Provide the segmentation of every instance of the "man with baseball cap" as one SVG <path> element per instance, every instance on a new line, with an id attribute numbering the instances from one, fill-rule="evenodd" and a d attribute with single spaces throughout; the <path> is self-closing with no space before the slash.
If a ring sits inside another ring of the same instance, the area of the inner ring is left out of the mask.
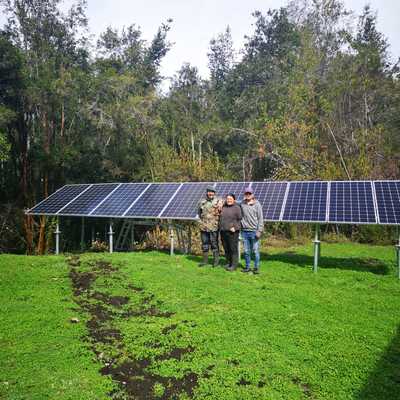
<path id="1" fill-rule="evenodd" d="M 202 262 L 198 265 L 201 267 L 208 263 L 208 256 L 209 248 L 211 247 L 213 254 L 213 266 L 216 267 L 219 263 L 219 249 L 218 240 L 219 218 L 222 206 L 222 200 L 215 196 L 216 190 L 212 185 L 206 188 L 206 197 L 200 201 L 198 206 L 199 226 L 201 234 L 203 257 Z"/>
<path id="2" fill-rule="evenodd" d="M 251 256 L 254 252 L 254 267 L 253 274 L 259 274 L 260 260 L 259 240 L 264 229 L 263 214 L 261 204 L 255 199 L 253 189 L 250 187 L 246 187 L 244 195 L 244 199 L 241 204 L 242 212 L 241 229 L 242 229 L 241 233 L 244 244 L 244 249 L 245 267 L 241 272 L 250 272 Z"/>

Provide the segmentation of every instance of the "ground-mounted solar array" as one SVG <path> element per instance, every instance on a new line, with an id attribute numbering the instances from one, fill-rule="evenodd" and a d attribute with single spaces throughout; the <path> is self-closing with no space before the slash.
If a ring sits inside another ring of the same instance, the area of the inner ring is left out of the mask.
<path id="1" fill-rule="evenodd" d="M 246 188 L 246 187 L 250 186 L 250 182 L 217 182 L 215 187 L 217 196 L 221 197 L 225 197 L 228 194 L 234 194 L 237 200 L 239 200 L 243 199 L 244 192 Z"/>
<path id="2" fill-rule="evenodd" d="M 87 189 L 92 185 L 80 184 L 75 185 L 67 185 L 61 188 L 45 199 L 39 203 L 29 211 L 34 214 L 47 214 L 51 215 L 56 213 L 70 202 L 85 190 Z"/>
<path id="3" fill-rule="evenodd" d="M 124 214 L 134 203 L 145 190 L 149 185 L 145 183 L 124 183 L 119 186 L 94 209 L 91 213 L 91 215 L 96 216 L 120 216 Z"/>
<path id="4" fill-rule="evenodd" d="M 198 205 L 200 201 L 204 196 L 207 187 L 215 185 L 212 183 L 206 183 L 200 182 L 198 183 L 187 183 L 182 185 L 172 200 L 168 205 L 163 212 L 161 216 L 163 218 L 180 218 L 178 219 L 196 218 L 198 211 Z"/>
<path id="5" fill-rule="evenodd" d="M 173 198 L 181 184 L 177 183 L 158 183 L 156 184 L 152 184 L 140 198 L 125 214 L 125 217 L 158 218 L 164 209 Z"/>
<path id="6" fill-rule="evenodd" d="M 263 209 L 263 216 L 266 221 L 278 221 L 280 220 L 282 208 L 286 192 L 288 185 L 286 182 L 254 182 L 252 186 L 255 196 L 261 204 Z"/>
<path id="7" fill-rule="evenodd" d="M 376 195 L 377 206 L 377 210 L 379 218 L 379 222 L 382 224 L 400 224 L 400 181 L 378 181 L 374 183 Z"/>
<path id="8" fill-rule="evenodd" d="M 85 190 L 77 197 L 74 200 L 58 211 L 58 215 L 68 215 L 83 216 L 90 215 L 90 212 L 107 196 L 115 189 L 118 187 L 118 184 L 95 184 L 90 186 L 87 190 Z"/>
<path id="9" fill-rule="evenodd" d="M 358 182 L 331 182 L 330 187 L 329 221 L 339 223 L 350 222 L 356 224 L 364 223 L 371 224 L 376 223 L 376 219 L 374 203 L 372 182 L 366 181 L 362 181 Z"/>
<path id="10" fill-rule="evenodd" d="M 304 222 L 318 222 L 322 223 L 326 221 L 326 210 L 328 183 L 326 182 L 291 182 L 285 205 L 282 219 L 283 221 Z"/>
<path id="11" fill-rule="evenodd" d="M 224 197 L 229 193 L 234 193 L 239 203 L 243 198 L 245 187 L 251 187 L 262 206 L 265 221 L 324 223 L 372 224 L 383 224 L 400 225 L 400 181 L 309 181 L 307 182 L 228 182 L 146 183 L 125 183 L 66 185 L 28 211 L 27 214 L 40 215 L 82 216 L 120 218 L 129 218 L 180 219 L 195 220 L 197 216 L 197 204 L 205 195 L 207 187 L 211 186 L 215 188 L 217 197 Z"/>

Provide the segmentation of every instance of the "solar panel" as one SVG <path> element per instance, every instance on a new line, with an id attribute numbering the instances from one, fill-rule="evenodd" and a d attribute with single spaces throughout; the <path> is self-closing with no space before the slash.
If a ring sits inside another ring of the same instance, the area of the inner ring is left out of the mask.
<path id="1" fill-rule="evenodd" d="M 124 213 L 132 204 L 138 197 L 150 184 L 144 183 L 123 183 L 113 192 L 97 207 L 92 211 L 90 215 L 95 216 L 110 216 L 121 217 Z"/>
<path id="2" fill-rule="evenodd" d="M 264 218 L 268 221 L 349 223 L 354 224 L 400 224 L 400 181 L 350 181 L 338 182 L 252 182 L 252 187 L 263 208 Z M 251 184 L 247 182 L 219 182 L 215 183 L 197 182 L 175 183 L 130 183 L 66 185 L 32 208 L 26 213 L 37 215 L 54 215 L 149 218 L 196 219 L 198 201 L 203 197 L 207 186 L 214 185 L 218 197 L 224 197 L 229 193 L 234 193 L 239 201 L 243 198 L 244 189 Z"/>
<path id="3" fill-rule="evenodd" d="M 255 182 L 251 184 L 256 198 L 259 201 L 262 207 L 264 220 L 275 221 L 279 221 L 287 186 L 287 182 Z"/>
<path id="4" fill-rule="evenodd" d="M 400 224 L 400 181 L 376 181 L 374 183 L 376 194 L 376 198 L 379 221 L 382 224 Z"/>
<path id="5" fill-rule="evenodd" d="M 151 184 L 149 188 L 145 191 L 138 201 L 126 212 L 125 217 L 129 217 L 138 218 L 142 217 L 145 218 L 157 218 L 161 212 L 167 205 L 181 184 L 175 183 L 162 183 L 158 184 Z"/>
<path id="6" fill-rule="evenodd" d="M 375 209 L 374 204 L 372 183 L 369 181 L 351 181 L 347 182 L 331 182 L 330 187 L 329 216 L 328 218 L 329 222 L 340 223 L 361 223 L 372 224 L 376 223 Z"/>
<path id="7" fill-rule="evenodd" d="M 76 185 L 68 185 L 64 186 L 42 201 L 28 211 L 29 214 L 38 214 L 42 215 L 45 214 L 50 215 L 55 214 L 63 207 L 90 186 L 89 184 L 80 184 Z"/>
<path id="8" fill-rule="evenodd" d="M 244 195 L 244 191 L 246 187 L 250 186 L 250 182 L 217 182 L 216 185 L 216 195 L 219 197 L 226 197 L 227 194 L 231 193 L 235 194 L 236 200 L 240 201 L 243 197 Z"/>
<path id="9" fill-rule="evenodd" d="M 206 190 L 208 186 L 213 185 L 212 183 L 199 182 L 201 183 L 184 183 L 175 196 L 163 212 L 161 216 L 163 218 L 171 218 L 194 219 L 197 217 L 197 207 L 200 200 L 205 196 Z"/>
<path id="10" fill-rule="evenodd" d="M 327 189 L 328 185 L 327 182 L 291 182 L 285 206 L 282 221 L 301 222 L 326 222 Z"/>
<path id="11" fill-rule="evenodd" d="M 80 195 L 74 200 L 63 208 L 57 213 L 60 215 L 68 215 L 85 216 L 89 215 L 92 210 L 109 194 L 119 185 L 117 184 L 94 184 L 88 189 Z"/>

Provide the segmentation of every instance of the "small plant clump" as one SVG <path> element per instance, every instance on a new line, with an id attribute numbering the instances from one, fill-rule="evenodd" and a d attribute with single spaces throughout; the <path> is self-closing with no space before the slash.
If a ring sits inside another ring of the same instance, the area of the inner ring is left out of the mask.
<path id="1" fill-rule="evenodd" d="M 109 247 L 107 243 L 98 239 L 91 242 L 90 251 L 95 252 L 107 252 L 109 249 Z"/>

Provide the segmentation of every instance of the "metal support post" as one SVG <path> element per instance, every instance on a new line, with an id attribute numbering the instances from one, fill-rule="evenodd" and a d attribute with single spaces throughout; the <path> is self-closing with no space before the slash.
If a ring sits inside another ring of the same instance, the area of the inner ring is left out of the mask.
<path id="1" fill-rule="evenodd" d="M 320 254 L 320 226 L 318 225 L 316 225 L 315 233 L 315 237 L 313 242 L 314 244 L 314 261 L 313 272 L 316 273 L 318 269 L 318 261 Z"/>
<path id="2" fill-rule="evenodd" d="M 135 224 L 131 223 L 131 250 L 133 250 L 135 241 L 134 234 L 134 225 Z"/>
<path id="3" fill-rule="evenodd" d="M 188 229 L 188 254 L 191 254 L 192 246 L 192 233 L 191 226 L 189 226 Z"/>
<path id="4" fill-rule="evenodd" d="M 81 239 L 80 243 L 81 251 L 84 251 L 85 247 L 85 219 L 86 218 L 82 217 L 81 222 Z"/>
<path id="5" fill-rule="evenodd" d="M 398 230 L 399 235 L 398 242 L 396 246 L 397 260 L 398 273 L 398 277 L 400 280 L 400 231 Z"/>
<path id="6" fill-rule="evenodd" d="M 113 233 L 114 235 L 113 228 L 113 224 L 112 220 L 110 220 L 109 225 L 109 230 L 108 234 L 109 236 L 109 253 L 113 253 Z"/>
<path id="7" fill-rule="evenodd" d="M 56 247 L 55 252 L 57 256 L 59 253 L 59 246 L 60 234 L 61 232 L 59 228 L 59 220 L 57 216 L 57 223 L 55 233 L 56 243 Z"/>
<path id="8" fill-rule="evenodd" d="M 174 237 L 173 226 L 171 225 L 169 225 L 170 241 L 170 254 L 171 256 L 174 255 Z"/>

